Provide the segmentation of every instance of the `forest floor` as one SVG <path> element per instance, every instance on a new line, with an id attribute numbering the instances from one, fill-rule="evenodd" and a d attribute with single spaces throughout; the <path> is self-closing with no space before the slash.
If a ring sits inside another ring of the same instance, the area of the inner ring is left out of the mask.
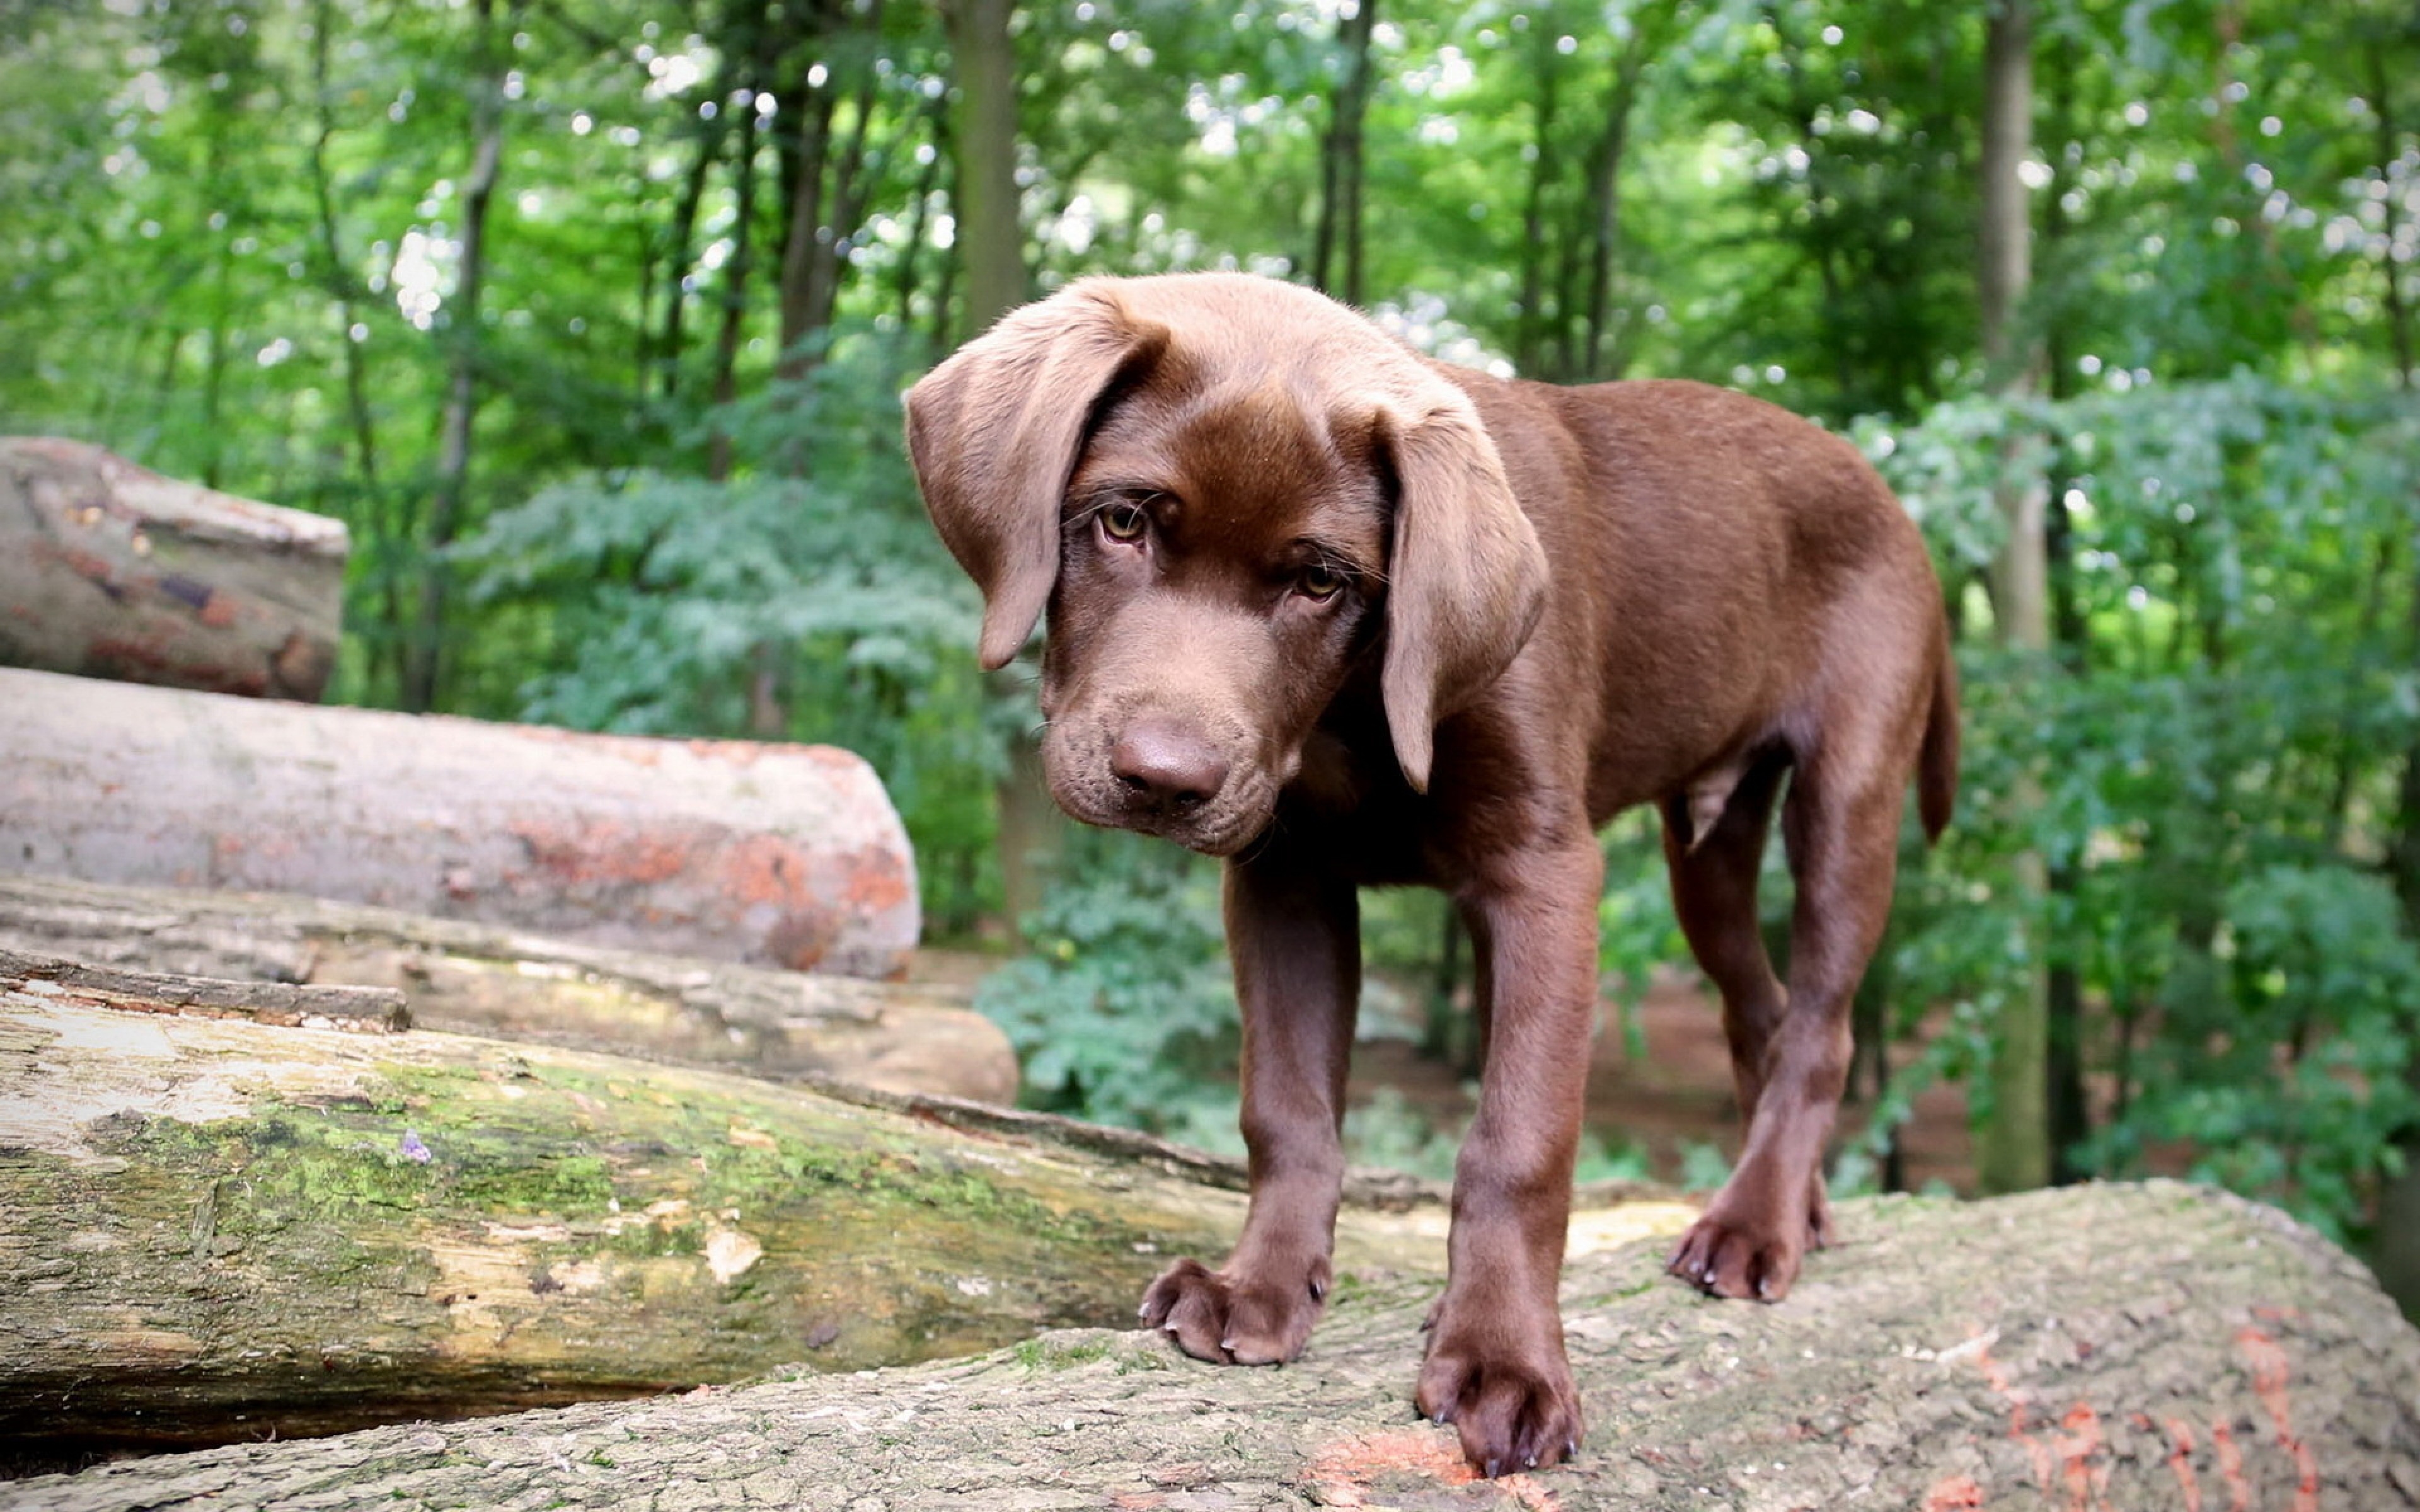
<path id="1" fill-rule="evenodd" d="M 1714 1146 L 1727 1158 L 1736 1154 L 1740 1133 L 1717 999 L 1695 973 L 1660 973 L 1636 1011 L 1644 1054 L 1631 1056 L 1616 1003 L 1603 999 L 1589 1083 L 1587 1127 L 1608 1149 L 1636 1149 L 1658 1180 L 1681 1183 L 1692 1148 Z M 1423 1055 L 1412 1037 L 1416 1026 L 1381 1020 L 1363 1025 L 1364 1039 L 1356 1046 L 1349 1088 L 1350 1103 L 1357 1108 L 1388 1088 L 1434 1129 L 1451 1134 L 1467 1123 L 1474 1091 L 1458 1066 Z M 1972 1192 L 1973 1158 L 1964 1095 L 1956 1086 L 1935 1085 L 1920 1094 L 1901 1136 L 1908 1187 L 1920 1191 L 1936 1180 L 1962 1194 Z M 1001 955 L 927 947 L 919 950 L 909 970 L 912 978 L 971 985 L 1001 963 Z M 1852 1105 L 1841 1117 L 1843 1134 L 1862 1126 L 1863 1111 Z M 1903 1063 L 1912 1053 L 1900 1047 L 1894 1059 Z"/>

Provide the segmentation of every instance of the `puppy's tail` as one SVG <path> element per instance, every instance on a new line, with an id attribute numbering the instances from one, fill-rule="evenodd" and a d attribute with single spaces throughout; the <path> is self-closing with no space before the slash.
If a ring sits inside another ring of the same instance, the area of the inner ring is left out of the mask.
<path id="1" fill-rule="evenodd" d="M 1958 786 L 1960 749 L 1960 725 L 1957 700 L 1957 671 L 1945 634 L 1938 655 L 1935 679 L 1919 756 L 1916 777 L 1918 810 L 1928 840 L 1936 841 L 1951 816 Z"/>

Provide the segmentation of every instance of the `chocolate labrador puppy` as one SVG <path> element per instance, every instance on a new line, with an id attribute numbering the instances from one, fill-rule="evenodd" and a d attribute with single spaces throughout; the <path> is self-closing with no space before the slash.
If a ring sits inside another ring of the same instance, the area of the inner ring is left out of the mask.
<path id="1" fill-rule="evenodd" d="M 1006 316 L 908 393 L 908 441 L 934 524 L 986 598 L 979 655 L 993 669 L 1012 659 L 1047 609 L 1040 694 L 1045 767 L 1056 800 L 1077 819 L 1159 835 L 1225 860 L 1224 915 L 1243 1019 L 1242 1128 L 1249 1149 L 1249 1216 L 1222 1269 L 1181 1259 L 1148 1288 L 1142 1313 L 1201 1360 L 1282 1363 L 1302 1350 L 1328 1289 L 1346 1066 L 1358 992 L 1357 887 L 1418 883 L 1450 892 L 1474 937 L 1485 1058 L 1479 1107 L 1457 1163 L 1448 1282 L 1433 1314 L 1415 1398 L 1489 1475 L 1575 1453 L 1582 1423 L 1556 1302 L 1597 994 L 1598 825 L 1635 804 L 1657 805 L 1680 922 L 1720 996 L 1746 1140 L 1732 1178 L 1672 1253 L 1670 1272 L 1719 1296 L 1779 1300 L 1830 1230 L 1820 1164 L 1851 1056 L 1849 1004 L 1888 913 L 1903 795 L 1913 774 L 1927 831 L 1946 823 L 1956 789 L 1957 704 L 1940 592 L 1916 530 L 1853 445 L 1761 401 L 1692 382 L 1636 381 L 1561 389 L 1428 362 L 1314 291 L 1247 275 L 1087 279 Z M 1787 985 L 1776 980 L 1758 928 L 1759 861 L 1785 772 L 1782 823 L 1797 889 Z"/>

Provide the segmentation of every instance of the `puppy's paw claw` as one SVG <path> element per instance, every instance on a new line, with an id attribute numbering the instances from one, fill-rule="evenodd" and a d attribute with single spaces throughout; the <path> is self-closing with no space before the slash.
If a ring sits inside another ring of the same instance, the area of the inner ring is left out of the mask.
<path id="1" fill-rule="evenodd" d="M 1183 1353 L 1215 1364 L 1282 1364 L 1299 1354 L 1320 1312 L 1318 1300 L 1326 1290 L 1326 1261 L 1318 1261 L 1311 1278 L 1274 1284 L 1225 1272 L 1213 1272 L 1188 1257 L 1171 1266 L 1147 1290 L 1140 1312 L 1144 1321 L 1172 1335 Z"/>

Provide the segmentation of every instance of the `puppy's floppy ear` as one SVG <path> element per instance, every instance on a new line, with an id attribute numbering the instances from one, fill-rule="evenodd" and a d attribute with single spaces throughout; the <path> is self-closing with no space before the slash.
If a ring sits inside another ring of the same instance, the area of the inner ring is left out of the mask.
<path id="1" fill-rule="evenodd" d="M 1086 435 L 1112 389 L 1155 363 L 1170 339 L 1166 328 L 1132 317 L 1110 288 L 1088 281 L 1009 314 L 920 380 L 904 395 L 908 449 L 927 509 L 942 540 L 986 597 L 978 655 L 987 670 L 1007 664 L 1031 634 L 1047 602 L 1058 571 L 1063 495 Z"/>
<path id="2" fill-rule="evenodd" d="M 1529 638 L 1544 609 L 1548 569 L 1543 547 L 1514 498 L 1496 448 L 1468 400 L 1458 393 L 1410 420 L 1382 409 L 1376 426 L 1381 455 L 1390 457 L 1398 492 L 1386 602 L 1387 646 L 1382 675 L 1383 700 L 1399 764 L 1414 791 L 1428 791 L 1435 724 L 1463 707 L 1503 672 Z"/>

